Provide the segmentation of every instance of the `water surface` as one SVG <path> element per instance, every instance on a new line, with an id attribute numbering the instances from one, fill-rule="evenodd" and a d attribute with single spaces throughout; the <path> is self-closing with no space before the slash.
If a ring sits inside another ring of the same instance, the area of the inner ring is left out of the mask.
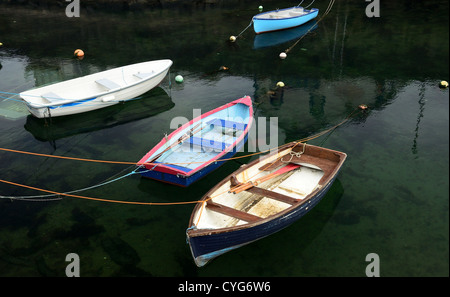
<path id="1" fill-rule="evenodd" d="M 438 82 L 448 79 L 448 1 L 408 1 L 382 2 L 380 19 L 365 16 L 365 1 L 338 1 L 312 32 L 290 50 L 287 59 L 279 60 L 278 54 L 294 45 L 296 38 L 255 48 L 256 37 L 250 27 L 235 44 L 227 41 L 229 36 L 238 34 L 247 27 L 259 4 L 251 1 L 231 1 L 194 5 L 182 4 L 131 11 L 104 10 L 83 7 L 80 18 L 66 18 L 63 8 L 0 4 L 0 92 L 0 148 L 88 159 L 136 162 L 170 130 L 171 119 L 180 116 L 192 119 L 194 109 L 209 110 L 246 95 L 253 97 L 256 118 L 278 118 L 278 144 L 304 138 L 328 129 L 345 119 L 363 103 L 369 107 L 368 111 L 357 113 L 335 131 L 308 143 L 346 152 L 348 158 L 336 182 L 318 206 L 295 224 L 274 235 L 219 257 L 203 268 L 196 268 L 185 240 L 185 232 L 193 205 L 147 206 L 100 202 L 68 197 L 40 197 L 59 200 L 33 202 L 6 198 L 0 199 L 0 276 L 64 276 L 68 252 L 80 255 L 82 276 L 365 276 L 367 253 L 378 253 L 381 276 L 448 276 L 449 216 L 449 96 L 448 89 L 438 89 Z M 133 175 L 118 179 L 135 169 L 132 165 L 108 164 L 65 160 L 0 151 L 1 180 L 59 192 L 69 192 L 116 179 L 103 187 L 77 193 L 84 196 L 123 201 L 158 202 L 195 201 L 225 176 L 256 157 L 245 157 L 227 163 L 204 179 L 185 189 L 149 180 Z M 30 88 L 133 63 L 166 58 L 174 61 L 169 75 L 159 87 L 145 94 L 138 100 L 82 115 L 44 120 L 33 119 L 15 94 Z M 0 195 L 15 197 L 46 194 L 0 182 Z M 263 1 L 265 10 L 293 6 L 287 1 Z M 269 143 L 269 131 L 248 140 L 251 145 Z M 73 59 L 72 52 L 80 47 L 87 53 L 83 60 Z M 329 1 L 316 1 L 315 5 L 324 13 Z M 175 83 L 174 77 L 179 74 L 185 78 L 182 84 Z M 279 80 L 287 86 L 281 91 L 275 91 Z"/>

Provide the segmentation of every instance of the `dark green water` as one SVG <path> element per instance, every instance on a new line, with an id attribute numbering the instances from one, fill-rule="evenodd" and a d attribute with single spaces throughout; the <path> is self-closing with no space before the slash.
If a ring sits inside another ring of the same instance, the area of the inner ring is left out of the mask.
<path id="1" fill-rule="evenodd" d="M 185 240 L 185 232 L 193 205 L 161 206 L 126 205 L 66 197 L 57 201 L 37 202 L 0 198 L 0 276 L 65 276 L 66 254 L 78 253 L 82 276 L 365 276 L 366 254 L 375 253 L 380 257 L 380 276 L 449 276 L 449 90 L 437 88 L 441 80 L 449 80 L 448 1 L 382 1 L 380 18 L 368 18 L 365 14 L 367 2 L 360 0 L 337 1 L 315 30 L 290 51 L 286 60 L 278 59 L 279 53 L 293 45 L 296 40 L 255 50 L 253 30 L 249 28 L 235 44 L 227 42 L 229 36 L 239 34 L 249 23 L 260 3 L 253 1 L 228 1 L 210 5 L 179 4 L 136 11 L 99 10 L 91 7 L 82 9 L 80 18 L 66 18 L 63 7 L 0 5 L 0 92 L 15 93 L 34 87 L 132 63 L 168 58 L 174 61 L 169 77 L 157 88 L 143 95 L 140 100 L 78 116 L 55 119 L 50 124 L 30 117 L 16 97 L 3 93 L 0 102 L 0 147 L 52 155 L 119 161 L 136 162 L 170 130 L 170 120 L 178 116 L 191 118 L 194 107 L 206 111 L 249 94 L 257 105 L 255 117 L 278 118 L 278 144 L 307 137 L 339 123 L 361 104 L 370 106 L 367 112 L 358 114 L 330 134 L 314 139 L 309 143 L 347 152 L 348 158 L 335 184 L 318 206 L 292 226 L 274 235 L 224 255 L 202 268 L 196 268 Z M 62 192 L 82 189 L 131 172 L 129 165 L 89 163 L 26 155 L 0 151 L 1 180 Z M 165 202 L 195 201 L 224 177 L 253 158 L 247 157 L 227 164 L 186 190 L 132 175 L 102 187 L 78 193 L 84 196 L 124 201 Z M 0 182 L 0 196 L 40 195 L 45 194 Z M 263 1 L 266 10 L 296 5 L 287 1 Z M 279 97 L 269 96 L 279 80 L 287 86 Z M 87 53 L 83 60 L 72 59 L 72 52 L 80 47 Z M 314 5 L 324 12 L 329 1 L 315 1 Z M 174 77 L 179 74 L 184 76 L 183 84 L 175 84 Z M 249 143 L 267 140 L 263 134 Z M 221 66 L 229 67 L 229 71 L 218 71 Z"/>

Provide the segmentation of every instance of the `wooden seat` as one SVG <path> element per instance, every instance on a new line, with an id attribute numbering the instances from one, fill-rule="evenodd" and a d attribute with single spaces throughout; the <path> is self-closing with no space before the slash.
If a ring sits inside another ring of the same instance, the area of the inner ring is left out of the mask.
<path id="1" fill-rule="evenodd" d="M 283 194 L 272 191 L 257 187 L 252 187 L 244 191 L 246 191 L 255 194 L 279 201 L 289 204 L 293 205 L 299 203 L 297 202 L 302 201 Z"/>
<path id="2" fill-rule="evenodd" d="M 248 222 L 254 222 L 259 220 L 263 218 L 241 211 L 221 204 L 219 204 L 215 203 L 210 200 L 208 202 L 207 200 L 206 208 L 212 211 L 213 211 L 232 217 Z"/>

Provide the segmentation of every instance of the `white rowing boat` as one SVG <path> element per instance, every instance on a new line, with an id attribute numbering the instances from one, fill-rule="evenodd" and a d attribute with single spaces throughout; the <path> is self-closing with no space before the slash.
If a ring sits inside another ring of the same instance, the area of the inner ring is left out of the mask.
<path id="1" fill-rule="evenodd" d="M 24 100 L 30 113 L 39 118 L 62 116 L 90 111 L 102 108 L 135 98 L 159 85 L 167 74 L 173 62 L 167 59 L 139 63 L 116 68 L 57 83 L 42 87 L 33 89 L 20 93 L 20 97 Z"/>

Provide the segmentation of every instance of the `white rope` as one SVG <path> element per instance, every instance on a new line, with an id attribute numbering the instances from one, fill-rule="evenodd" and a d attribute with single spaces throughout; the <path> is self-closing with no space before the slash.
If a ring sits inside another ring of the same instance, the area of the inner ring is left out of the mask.
<path id="1" fill-rule="evenodd" d="M 305 8 L 307 8 L 313 4 L 315 0 L 313 0 L 309 5 L 304 7 Z"/>
<path id="2" fill-rule="evenodd" d="M 253 22 L 253 17 L 249 25 L 240 33 L 235 37 L 237 38 L 241 35 L 251 26 Z"/>
<path id="3" fill-rule="evenodd" d="M 304 143 L 303 150 L 304 151 L 299 152 L 295 152 L 291 150 L 289 154 L 290 154 L 291 157 L 290 157 L 289 161 L 285 161 L 283 160 L 284 156 L 280 159 L 281 162 L 286 163 L 290 163 L 293 157 L 296 156 L 298 158 L 302 157 L 301 156 L 305 151 L 306 147 L 306 143 Z"/>
<path id="4" fill-rule="evenodd" d="M 290 47 L 283 52 L 288 53 L 293 48 L 306 36 L 307 36 L 314 27 L 313 25 L 306 33 L 302 36 Z M 335 0 L 330 0 L 329 4 L 326 10 L 322 16 L 318 19 L 316 24 L 317 24 L 330 12 L 332 7 L 334 4 Z"/>
<path id="5" fill-rule="evenodd" d="M 60 194 L 45 194 L 44 195 L 22 196 L 6 196 L 0 195 L 0 199 L 22 200 L 27 201 L 44 201 L 59 200 L 63 199 L 61 197 L 52 199 L 43 199 L 41 198 L 49 197 L 60 196 Z M 137 173 L 137 171 L 139 167 L 134 170 L 133 171 L 122 176 L 109 181 L 106 181 L 99 184 L 84 188 L 67 192 L 61 194 L 71 194 L 80 192 L 88 190 L 106 185 L 119 180 L 126 177 Z"/>
<path id="6" fill-rule="evenodd" d="M 304 0 L 303 0 L 295 7 L 298 7 L 302 4 Z"/>

